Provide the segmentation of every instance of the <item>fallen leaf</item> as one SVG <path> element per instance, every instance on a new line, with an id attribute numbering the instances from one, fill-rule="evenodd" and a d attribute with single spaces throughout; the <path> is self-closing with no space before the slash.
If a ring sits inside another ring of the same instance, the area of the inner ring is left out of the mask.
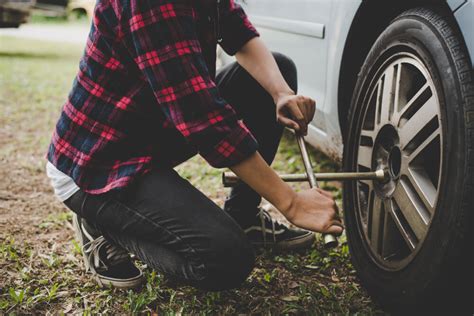
<path id="1" fill-rule="evenodd" d="M 73 305 L 73 303 L 71 302 L 64 308 L 63 313 L 65 314 L 69 313 L 72 309 Z"/>
<path id="2" fill-rule="evenodd" d="M 281 297 L 282 300 L 288 302 L 292 302 L 299 301 L 299 297 L 291 295 L 287 296 L 285 296 Z"/>
<path id="3" fill-rule="evenodd" d="M 317 270 L 321 267 L 317 266 L 311 265 L 308 265 L 304 266 L 305 268 L 315 270 Z"/>

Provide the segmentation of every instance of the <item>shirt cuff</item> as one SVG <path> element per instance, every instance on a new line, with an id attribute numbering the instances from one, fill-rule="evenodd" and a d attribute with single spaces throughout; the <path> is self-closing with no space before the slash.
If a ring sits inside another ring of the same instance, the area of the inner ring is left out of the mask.
<path id="1" fill-rule="evenodd" d="M 224 138 L 217 143 L 211 150 L 205 152 L 201 150 L 200 154 L 210 165 L 216 168 L 224 168 L 233 166 L 244 160 L 254 153 L 258 150 L 258 143 L 250 132 L 242 122 L 238 120 L 238 125 Z"/>

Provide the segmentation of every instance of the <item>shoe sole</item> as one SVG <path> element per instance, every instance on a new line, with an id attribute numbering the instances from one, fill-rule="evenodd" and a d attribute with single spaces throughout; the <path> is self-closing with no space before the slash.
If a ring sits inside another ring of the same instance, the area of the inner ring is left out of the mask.
<path id="1" fill-rule="evenodd" d="M 276 243 L 268 242 L 266 244 L 262 242 L 255 242 L 251 243 L 256 247 L 263 248 L 271 248 L 275 250 L 282 251 L 297 250 L 301 250 L 310 248 L 313 244 L 315 240 L 315 233 L 308 233 L 308 234 L 292 239 L 279 242 Z"/>
<path id="2" fill-rule="evenodd" d="M 105 288 L 112 286 L 113 287 L 123 289 L 131 289 L 140 287 L 144 282 L 144 278 L 143 273 L 140 269 L 140 274 L 134 278 L 126 279 L 118 279 L 102 276 L 96 273 L 92 272 L 88 258 L 82 250 L 82 245 L 84 245 L 84 239 L 81 224 L 79 223 L 77 214 L 73 214 L 73 228 L 74 226 L 76 240 L 80 243 L 83 260 L 86 269 L 86 273 L 91 273 L 93 276 L 93 278 L 100 287 Z"/>

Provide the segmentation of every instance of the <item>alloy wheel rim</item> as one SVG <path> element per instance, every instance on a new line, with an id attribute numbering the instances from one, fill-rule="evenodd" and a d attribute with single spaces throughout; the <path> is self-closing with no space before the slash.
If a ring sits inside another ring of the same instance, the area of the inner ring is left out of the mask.
<path id="1" fill-rule="evenodd" d="M 399 270 L 411 262 L 421 247 L 425 239 L 435 212 L 440 190 L 440 179 L 443 159 L 441 115 L 440 110 L 440 101 L 430 73 L 421 60 L 411 53 L 398 53 L 389 58 L 379 69 L 370 85 L 364 102 L 366 109 L 362 122 L 356 159 L 358 172 L 380 169 L 386 169 L 391 176 L 384 182 L 358 181 L 356 185 L 358 209 L 357 213 L 359 226 L 372 257 L 380 267 L 390 270 Z"/>

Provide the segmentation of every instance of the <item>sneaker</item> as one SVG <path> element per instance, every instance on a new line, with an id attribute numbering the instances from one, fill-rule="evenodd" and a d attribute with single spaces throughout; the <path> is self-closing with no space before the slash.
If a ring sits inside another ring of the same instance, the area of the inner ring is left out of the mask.
<path id="1" fill-rule="evenodd" d="M 315 240 L 315 233 L 301 229 L 291 228 L 273 219 L 267 211 L 261 208 L 256 215 L 254 223 L 250 226 L 243 228 L 245 233 L 254 246 L 258 247 L 271 248 L 279 250 L 300 250 L 310 248 Z"/>
<path id="2" fill-rule="evenodd" d="M 98 284 L 102 287 L 106 287 L 111 286 L 124 289 L 135 288 L 143 284 L 144 278 L 142 271 L 134 265 L 128 252 L 124 249 L 107 241 L 103 236 L 100 236 L 91 228 L 77 214 L 73 214 L 73 225 L 76 233 L 76 237 L 82 246 L 82 250 L 86 271 L 90 272 Z"/>

